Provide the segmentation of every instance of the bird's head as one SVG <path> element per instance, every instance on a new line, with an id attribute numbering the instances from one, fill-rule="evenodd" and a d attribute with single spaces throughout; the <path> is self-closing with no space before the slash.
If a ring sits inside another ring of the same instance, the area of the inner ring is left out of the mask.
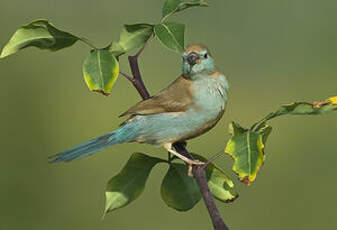
<path id="1" fill-rule="evenodd" d="M 186 76 L 192 77 L 199 74 L 204 73 L 209 74 L 214 72 L 215 68 L 214 60 L 213 59 L 209 52 L 208 48 L 206 46 L 198 44 L 192 44 L 188 46 L 187 46 L 183 54 L 183 65 L 182 63 L 183 74 Z"/>

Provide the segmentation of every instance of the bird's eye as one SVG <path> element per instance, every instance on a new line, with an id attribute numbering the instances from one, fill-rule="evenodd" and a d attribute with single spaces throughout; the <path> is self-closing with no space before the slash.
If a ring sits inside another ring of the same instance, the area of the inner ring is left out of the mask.
<path id="1" fill-rule="evenodd" d="M 206 59 L 208 58 L 208 54 L 206 53 L 204 56 L 205 60 Z"/>

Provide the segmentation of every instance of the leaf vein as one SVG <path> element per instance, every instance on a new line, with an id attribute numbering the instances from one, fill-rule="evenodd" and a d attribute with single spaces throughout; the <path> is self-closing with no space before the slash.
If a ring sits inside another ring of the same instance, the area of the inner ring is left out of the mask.
<path id="1" fill-rule="evenodd" d="M 97 58 L 100 76 L 100 79 L 101 83 L 100 88 L 103 88 L 104 86 L 103 74 L 102 70 L 101 61 L 100 53 L 102 52 L 98 51 L 97 52 Z"/>
<path id="2" fill-rule="evenodd" d="M 180 47 L 180 50 L 184 49 L 183 48 L 183 46 L 182 48 L 174 35 L 167 26 L 168 25 L 162 24 L 163 27 L 168 31 L 169 35 L 170 35 L 174 38 L 173 39 L 179 47 L 178 48 Z"/>

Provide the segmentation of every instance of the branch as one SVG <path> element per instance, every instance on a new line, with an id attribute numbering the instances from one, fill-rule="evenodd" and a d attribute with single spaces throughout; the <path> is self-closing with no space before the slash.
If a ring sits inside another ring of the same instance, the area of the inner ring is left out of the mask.
<path id="1" fill-rule="evenodd" d="M 198 185 L 203 198 L 205 204 L 207 208 L 213 224 L 214 230 L 229 230 L 229 229 L 223 220 L 216 206 L 215 202 L 208 186 L 205 170 L 205 166 L 201 165 L 202 166 L 193 166 L 192 172 L 195 179 Z M 130 77 L 123 73 L 120 73 L 124 76 L 130 81 L 137 90 L 140 95 L 143 99 L 143 100 L 147 99 L 151 96 L 145 86 L 140 73 L 138 62 L 138 58 L 150 40 L 152 39 L 153 35 L 152 35 L 139 51 L 138 51 L 136 55 L 128 57 L 129 63 L 133 78 Z M 183 143 L 179 142 L 173 144 L 174 148 L 181 154 L 191 159 L 193 159 L 192 155 L 188 151 Z"/>
<path id="2" fill-rule="evenodd" d="M 204 201 L 209 213 L 215 230 L 229 230 L 229 229 L 223 220 L 220 214 L 219 210 L 218 210 L 211 192 L 208 186 L 205 170 L 205 166 L 203 165 L 199 165 L 201 166 L 194 165 L 193 168 L 192 172 L 195 179 L 198 185 Z M 177 151 L 181 154 L 193 160 L 193 156 L 189 153 L 184 144 L 180 143 L 175 143 L 174 146 Z"/>
<path id="3" fill-rule="evenodd" d="M 132 82 L 134 86 L 143 99 L 144 100 L 149 98 L 150 96 L 149 92 L 148 91 L 145 86 L 140 73 L 138 62 L 138 56 L 129 56 L 128 58 L 131 70 L 133 76 L 133 80 Z"/>

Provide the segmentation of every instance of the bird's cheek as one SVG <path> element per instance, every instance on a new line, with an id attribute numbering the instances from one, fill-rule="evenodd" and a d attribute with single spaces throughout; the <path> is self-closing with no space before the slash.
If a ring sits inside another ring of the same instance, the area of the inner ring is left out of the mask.
<path id="1" fill-rule="evenodd" d="M 185 64 L 184 62 L 183 66 L 182 70 L 183 68 L 183 73 L 187 73 L 190 72 L 190 67 L 186 62 Z"/>
<path id="2" fill-rule="evenodd" d="M 197 65 L 196 63 L 193 67 L 193 71 L 197 73 L 197 72 L 201 72 L 203 69 L 203 65 L 199 63 Z"/>

